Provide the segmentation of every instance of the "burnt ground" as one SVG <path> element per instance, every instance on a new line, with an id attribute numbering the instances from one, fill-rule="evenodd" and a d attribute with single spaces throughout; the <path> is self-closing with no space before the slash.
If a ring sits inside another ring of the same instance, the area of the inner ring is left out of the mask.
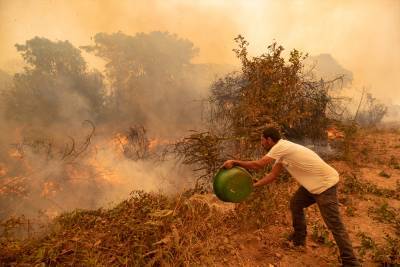
<path id="1" fill-rule="evenodd" d="M 251 198 L 245 203 L 236 204 L 220 202 L 213 194 L 187 195 L 181 194 L 172 198 L 141 192 L 134 193 L 131 198 L 108 210 L 97 210 L 75 211 L 59 216 L 43 235 L 25 240 L 12 239 L 5 231 L 0 237 L 0 262 L 5 266 L 25 266 L 45 264 L 47 266 L 70 265 L 97 266 L 299 266 L 339 266 L 338 251 L 330 232 L 325 227 L 316 205 L 309 207 L 306 212 L 308 224 L 307 246 L 303 249 L 294 248 L 287 240 L 287 236 L 291 231 L 291 219 L 288 204 L 291 195 L 296 191 L 298 186 L 293 179 L 276 182 L 253 193 Z M 339 197 L 341 213 L 356 252 L 364 266 L 394 266 L 400 264 L 400 134 L 397 130 L 378 131 L 359 131 L 350 145 L 350 153 L 328 161 L 340 172 Z"/>

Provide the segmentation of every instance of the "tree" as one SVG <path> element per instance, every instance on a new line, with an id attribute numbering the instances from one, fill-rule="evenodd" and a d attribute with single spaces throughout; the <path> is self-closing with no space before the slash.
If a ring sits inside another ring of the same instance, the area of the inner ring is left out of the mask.
<path id="1" fill-rule="evenodd" d="M 242 72 L 229 75 L 215 83 L 212 87 L 211 101 L 214 105 L 214 110 L 211 116 L 211 120 L 225 127 L 223 131 L 247 144 L 248 151 L 253 151 L 259 140 L 260 130 L 268 124 L 274 124 L 281 128 L 286 137 L 292 139 L 301 139 L 322 140 L 326 138 L 325 130 L 329 121 L 325 112 L 330 99 L 328 94 L 329 84 L 323 81 L 315 81 L 309 80 L 303 70 L 303 61 L 307 56 L 296 50 L 291 50 L 288 62 L 282 57 L 283 47 L 275 43 L 270 45 L 267 52 L 258 57 L 249 58 L 247 50 L 248 43 L 241 35 L 235 39 L 238 44 L 238 48 L 234 50 L 242 65 Z"/>
<path id="2" fill-rule="evenodd" d="M 382 121 L 383 117 L 387 114 L 388 108 L 383 104 L 378 102 L 378 100 L 371 95 L 373 94 L 367 93 L 366 94 L 366 98 L 365 102 L 361 105 L 361 111 L 356 114 L 355 119 L 355 120 L 360 126 L 365 127 L 370 127 L 375 126 L 380 122 Z"/>
<path id="3" fill-rule="evenodd" d="M 62 41 L 54 42 L 44 38 L 36 37 L 25 42 L 25 45 L 16 44 L 17 51 L 19 51 L 27 65 L 25 68 L 26 72 L 37 72 L 55 76 L 60 75 L 73 76 L 82 74 L 86 69 L 86 64 L 78 48 L 73 47 L 69 41 Z"/>
<path id="4" fill-rule="evenodd" d="M 111 103 L 112 117 L 121 120 L 143 125 L 150 123 L 161 125 L 172 131 L 175 126 L 190 123 L 191 116 L 180 116 L 184 114 L 189 115 L 188 108 L 195 97 L 193 86 L 190 76 L 193 70 L 191 61 L 198 51 L 190 41 L 178 38 L 178 36 L 164 32 L 139 33 L 132 36 L 120 32 L 112 34 L 99 33 L 94 36 L 94 45 L 81 47 L 87 51 L 93 53 L 106 61 L 106 73 L 111 85 Z"/>
<path id="5" fill-rule="evenodd" d="M 225 159 L 231 158 L 250 159 L 258 158 L 265 152 L 261 150 L 259 142 L 262 129 L 268 125 L 273 125 L 281 129 L 286 138 L 303 141 L 308 138 L 314 141 L 327 141 L 326 130 L 330 121 L 326 113 L 328 105 L 331 100 L 328 93 L 337 79 L 326 82 L 322 80 L 314 82 L 303 70 L 303 60 L 307 57 L 297 50 L 292 50 L 287 62 L 282 55 L 284 49 L 276 43 L 270 45 L 267 52 L 257 57 L 249 58 L 247 48 L 249 44 L 242 36 L 238 36 L 235 40 L 239 46 L 234 51 L 241 62 L 242 72 L 233 72 L 218 80 L 211 87 L 209 125 L 207 131 L 193 133 L 189 136 L 177 142 L 174 151 L 185 164 L 193 165 L 194 169 L 201 171 L 198 180 L 200 187 L 209 187 L 210 181 Z"/>
<path id="6" fill-rule="evenodd" d="M 102 75 L 96 71 L 89 72 L 79 49 L 75 48 L 69 41 L 60 41 L 54 42 L 44 38 L 36 37 L 28 41 L 23 45 L 17 44 L 16 47 L 22 56 L 26 64 L 23 72 L 19 73 L 14 76 L 13 87 L 6 96 L 6 112 L 8 117 L 19 121 L 32 122 L 46 125 L 56 121 L 67 121 L 73 119 L 79 119 L 79 121 L 86 119 L 96 119 L 102 111 L 105 91 Z"/>
<path id="7" fill-rule="evenodd" d="M 161 76 L 173 79 L 173 75 L 179 73 L 185 67 L 191 64 L 190 61 L 198 52 L 190 41 L 178 38 L 178 37 L 167 32 L 163 32 L 139 33 L 134 36 L 127 35 L 121 32 L 111 34 L 103 33 L 99 33 L 94 36 L 95 45 L 81 47 L 87 51 L 95 53 L 95 55 L 101 57 L 107 62 L 106 69 L 109 78 L 116 87 L 130 80 L 137 80 L 144 77 Z"/>

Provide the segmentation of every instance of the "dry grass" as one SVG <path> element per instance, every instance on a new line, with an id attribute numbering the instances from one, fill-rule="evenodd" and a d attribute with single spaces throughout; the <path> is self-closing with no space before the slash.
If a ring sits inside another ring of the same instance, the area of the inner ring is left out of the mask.
<path id="1" fill-rule="evenodd" d="M 230 210 L 224 210 L 213 204 L 207 199 L 206 195 L 182 195 L 170 198 L 157 194 L 147 193 L 139 191 L 132 192 L 131 198 L 108 210 L 101 209 L 95 210 L 77 210 L 63 214 L 55 219 L 51 227 L 51 231 L 44 236 L 21 241 L 14 239 L 4 231 L 2 237 L 1 247 L 2 251 L 0 261 L 10 264 L 16 263 L 21 264 L 72 265 L 77 264 L 103 266 L 116 265 L 141 266 L 178 266 L 211 265 L 227 260 L 220 255 L 232 255 L 234 248 L 229 243 L 229 236 L 243 228 L 249 229 L 259 225 L 262 220 L 263 225 L 271 221 L 271 216 L 276 210 L 274 202 L 278 202 L 277 197 L 281 195 L 277 190 L 273 195 L 271 189 L 265 189 L 254 197 Z M 263 218 L 256 216 L 260 211 L 264 213 Z M 267 196 L 270 201 L 261 201 Z"/>
<path id="2" fill-rule="evenodd" d="M 148 265 L 185 265 L 206 262 L 201 257 L 205 255 L 211 256 L 219 253 L 217 238 L 227 227 L 224 219 L 225 215 L 217 211 L 199 196 L 183 197 L 170 199 L 161 195 L 141 192 L 133 192 L 130 199 L 109 210 L 75 211 L 59 216 L 52 225 L 52 231 L 43 237 L 32 240 L 27 244 L 20 247 L 19 251 L 8 249 L 7 253 L 3 253 L 2 261 L 10 263 L 14 262 L 34 264 L 44 263 L 48 265 L 69 265 L 78 264 L 102 266 L 117 265 L 141 266 Z"/>
<path id="3" fill-rule="evenodd" d="M 0 225 L 0 262 L 9 265 L 37 265 L 44 264 L 50 266 L 62 265 L 119 266 L 224 266 L 228 264 L 241 265 L 245 253 L 255 253 L 253 247 L 240 251 L 241 242 L 250 236 L 255 236 L 255 230 L 260 231 L 269 239 L 268 251 L 278 251 L 280 256 L 272 255 L 279 262 L 282 254 L 300 257 L 282 246 L 281 241 L 282 230 L 289 229 L 288 220 L 288 202 L 291 191 L 296 187 L 292 181 L 283 177 L 278 182 L 262 188 L 257 188 L 250 198 L 244 202 L 230 206 L 216 201 L 210 201 L 210 195 L 195 194 L 187 192 L 171 197 L 138 191 L 133 192 L 130 198 L 111 209 L 85 210 L 78 210 L 63 214 L 55 219 L 46 233 L 39 236 L 22 239 L 16 239 L 14 230 L 24 223 L 24 218 L 16 218 L 5 221 Z M 364 232 L 356 237 L 360 242 L 359 255 L 363 261 L 381 264 L 399 264 L 399 234 L 388 236 L 382 241 L 375 239 L 376 235 Z M 355 169 L 353 176 L 350 172 L 343 174 L 340 195 L 363 201 L 370 195 L 380 199 L 398 199 L 399 188 L 385 189 L 363 180 Z M 370 215 L 372 221 L 377 215 L 387 229 L 399 226 L 398 216 L 395 216 L 391 207 L 385 205 L 376 207 Z M 319 252 L 332 248 L 326 229 L 321 225 L 317 225 L 313 228 L 311 223 L 310 230 L 311 240 L 315 243 Z M 363 210 L 357 210 L 350 215 L 355 219 L 362 215 Z M 249 261 L 247 266 L 254 266 L 258 263 Z M 293 262 L 300 259 L 292 258 Z M 279 229 L 279 233 L 272 230 Z"/>

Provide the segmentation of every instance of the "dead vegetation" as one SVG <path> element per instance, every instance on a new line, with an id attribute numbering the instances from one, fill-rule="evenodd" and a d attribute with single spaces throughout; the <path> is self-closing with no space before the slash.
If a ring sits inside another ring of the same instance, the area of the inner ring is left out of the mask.
<path id="1" fill-rule="evenodd" d="M 203 189 L 210 190 L 210 184 L 208 183 L 216 172 L 222 165 L 226 156 L 222 154 L 224 149 L 223 146 L 225 139 L 209 132 L 193 132 L 192 134 L 175 143 L 172 152 L 176 155 L 178 159 L 182 160 L 182 163 L 192 166 L 194 172 L 200 173 L 196 179 L 195 190 Z"/>
<path id="2" fill-rule="evenodd" d="M 284 236 L 290 232 L 290 217 L 288 213 L 288 199 L 297 186 L 285 175 L 268 187 L 259 188 L 243 203 L 232 205 L 222 203 L 206 193 L 210 191 L 210 180 L 223 161 L 229 158 L 253 159 L 259 157 L 262 152 L 259 148 L 259 130 L 268 124 L 276 125 L 291 139 L 308 138 L 315 142 L 327 143 L 325 129 L 334 123 L 344 134 L 343 140 L 336 144 L 341 154 L 335 161 L 346 166 L 341 170 L 342 178 L 340 186 L 341 201 L 347 220 L 361 220 L 381 226 L 390 233 L 383 238 L 384 233 L 375 233 L 379 238 L 369 236 L 366 231 L 350 232 L 361 260 L 367 263 L 390 266 L 400 264 L 399 221 L 397 209 L 384 202 L 366 210 L 359 204 L 373 197 L 386 201 L 398 201 L 400 197 L 400 182 L 394 187 L 385 187 L 365 180 L 360 170 L 363 166 L 374 163 L 382 166 L 389 162 L 394 174 L 383 179 L 396 179 L 397 154 L 380 158 L 383 163 L 376 162 L 371 156 L 381 153 L 377 147 L 360 144 L 361 136 L 378 136 L 361 130 L 356 123 L 343 124 L 328 116 L 329 111 L 340 115 L 340 110 L 328 95 L 331 84 L 341 81 L 339 77 L 329 82 L 310 80 L 302 67 L 303 54 L 295 50 L 291 52 L 289 62 L 285 62 L 282 54 L 283 48 L 273 43 L 265 55 L 249 59 L 247 53 L 247 42 L 240 36 L 236 39 L 239 47 L 235 51 L 242 64 L 242 73 L 229 75 L 212 85 L 207 131 L 194 132 L 174 144 L 172 150 L 183 163 L 191 166 L 196 173 L 196 188 L 174 196 L 168 196 L 140 191 L 132 192 L 130 198 L 109 209 L 79 210 L 64 213 L 57 217 L 46 232 L 31 228 L 31 222 L 22 216 L 0 221 L 0 261 L 10 265 L 37 265 L 156 266 L 262 266 L 266 264 L 297 263 L 315 265 L 337 264 L 337 252 L 332 238 L 315 210 L 311 209 L 309 216 L 310 241 L 317 254 L 297 252 L 288 246 Z M 117 140 L 125 156 L 133 160 L 140 160 L 149 157 L 149 143 L 144 126 L 132 126 L 128 131 L 118 136 Z M 91 143 L 87 137 L 81 146 L 77 146 L 73 140 L 66 146 L 62 157 L 66 159 L 81 155 L 82 148 Z M 130 76 L 130 83 L 137 84 L 143 74 L 139 65 L 137 74 Z M 115 77 L 115 85 L 122 74 L 117 71 L 109 74 Z M 100 46 L 91 48 L 101 54 L 104 48 L 99 41 Z M 121 101 L 124 94 L 132 98 L 129 90 L 118 96 Z M 44 141 L 40 146 L 49 149 L 50 145 Z M 104 35 L 99 40 L 113 37 Z M 256 178 L 261 173 L 253 173 Z"/>
<path id="3" fill-rule="evenodd" d="M 287 63 L 282 53 L 284 49 L 276 43 L 270 45 L 267 52 L 258 57 L 249 58 L 247 49 L 248 43 L 241 35 L 234 39 L 239 47 L 234 50 L 242 65 L 242 71 L 238 73 L 231 73 L 215 82 L 211 87 L 211 94 L 209 100 L 209 111 L 206 123 L 206 132 L 196 132 L 176 144 L 175 151 L 185 164 L 193 165 L 196 171 L 201 171 L 197 176 L 197 181 L 208 184 L 219 166 L 228 158 L 247 159 L 254 159 L 260 157 L 263 152 L 260 148 L 259 142 L 262 129 L 268 125 L 273 125 L 281 129 L 283 135 L 287 138 L 300 141 L 309 140 L 314 143 L 322 143 L 327 144 L 327 136 L 326 131 L 329 125 L 336 121 L 328 117 L 328 110 L 338 109 L 330 97 L 329 90 L 343 78 L 339 76 L 331 81 L 312 81 L 312 75 L 304 70 L 303 60 L 307 57 L 297 50 L 291 51 Z"/>
<path id="4" fill-rule="evenodd" d="M 83 127 L 82 132 L 83 138 L 74 138 L 70 136 L 64 140 L 55 140 L 45 135 L 40 131 L 36 132 L 31 129 L 27 130 L 28 134 L 19 142 L 11 146 L 12 161 L 11 159 L 8 166 L 3 165 L 3 171 L 0 175 L 0 205 L 3 209 L 0 213 L 0 218 L 7 218 L 11 214 L 15 214 L 17 208 L 33 202 L 40 194 L 44 201 L 50 202 L 52 207 L 58 210 L 64 210 L 63 205 L 52 199 L 51 195 L 56 191 L 62 191 L 70 182 L 70 178 L 67 173 L 54 177 L 50 171 L 46 177 L 39 179 L 37 176 L 52 162 L 57 162 L 57 169 L 62 169 L 66 172 L 70 169 L 78 166 L 79 159 L 87 153 L 95 132 L 95 126 L 92 121 L 87 120 L 82 123 Z M 32 165 L 32 159 L 36 159 L 37 163 Z"/>
<path id="5" fill-rule="evenodd" d="M 329 89 L 336 81 L 340 81 L 340 77 L 331 81 L 313 81 L 311 75 L 304 70 L 303 61 L 307 56 L 296 50 L 291 51 L 289 61 L 285 62 L 282 53 L 284 48 L 275 43 L 268 47 L 268 52 L 258 57 L 249 58 L 247 50 L 248 43 L 242 36 L 238 36 L 235 40 L 239 47 L 234 50 L 242 65 L 242 72 L 230 75 L 216 82 L 211 89 L 211 103 L 215 105 L 212 111 L 210 120 L 214 122 L 213 126 L 227 130 L 233 137 L 245 139 L 244 141 L 249 144 L 249 150 L 254 150 L 254 145 L 259 139 L 258 131 L 267 125 L 273 123 L 279 126 L 287 138 L 296 139 L 309 138 L 313 140 L 325 140 L 326 136 L 325 131 L 330 121 L 325 114 L 330 101 Z"/>
<path id="6" fill-rule="evenodd" d="M 16 218 L 2 221 L 0 243 L 2 252 L 0 261 L 9 264 L 21 264 L 72 265 L 76 264 L 93 265 L 163 266 L 178 265 L 188 266 L 197 265 L 223 265 L 234 262 L 238 265 L 248 266 L 243 257 L 246 250 L 242 245 L 239 236 L 256 236 L 255 242 L 261 242 L 265 239 L 278 239 L 286 232 L 274 233 L 273 227 L 283 227 L 289 233 L 289 223 L 287 215 L 287 204 L 290 194 L 288 189 L 296 186 L 290 181 L 281 178 L 282 182 L 260 189 L 246 201 L 236 205 L 234 209 L 222 206 L 205 195 L 187 193 L 172 197 L 141 192 L 133 192 L 130 199 L 109 210 L 79 210 L 64 214 L 57 218 L 47 232 L 37 236 L 32 227 L 29 239 L 18 239 L 16 233 L 29 231 L 28 221 L 24 218 Z M 393 228 L 395 235 L 382 233 L 383 240 L 359 232 L 354 238 L 359 256 L 363 261 L 372 264 L 394 265 L 399 263 L 399 240 L 398 233 L 399 219 L 393 208 L 386 202 L 379 202 L 376 207 L 368 210 L 368 218 Z M 345 176 L 341 188 L 342 196 L 353 200 L 344 203 L 349 209 L 357 202 L 373 196 L 388 200 L 397 199 L 398 189 L 383 190 L 374 184 L 368 183 L 358 174 Z M 333 240 L 321 221 L 312 217 L 309 223 L 311 240 L 316 249 L 333 248 Z M 282 241 L 274 241 L 269 247 L 269 251 L 274 251 L 269 262 L 276 263 L 282 260 L 282 255 L 291 255 Z M 353 217 L 358 220 L 366 212 L 358 207 Z M 257 229 L 263 229 L 263 233 L 253 234 Z M 296 254 L 292 257 L 301 256 Z"/>
<path id="7" fill-rule="evenodd" d="M 337 264 L 337 252 L 331 235 L 324 225 L 315 207 L 308 212 L 309 228 L 309 243 L 320 255 L 315 257 L 306 252 L 297 252 L 286 245 L 284 235 L 290 233 L 290 216 L 288 216 L 288 201 L 292 192 L 297 188 L 293 181 L 282 178 L 277 183 L 258 189 L 244 203 L 228 205 L 221 203 L 210 195 L 187 192 L 171 197 L 138 191 L 132 192 L 131 198 L 111 209 L 87 210 L 78 210 L 59 216 L 50 227 L 48 231 L 38 236 L 31 229 L 31 238 L 22 241 L 14 236 L 16 232 L 27 231 L 26 218 L 15 218 L 1 224 L 1 243 L 2 255 L 0 261 L 10 264 L 20 264 L 72 265 L 77 264 L 107 266 L 162 266 L 179 265 L 183 266 L 204 265 L 224 266 L 230 264 L 241 266 L 264 266 L 266 261 L 277 266 L 281 262 L 307 262 L 311 265 L 324 264 Z M 398 189 L 385 190 L 384 187 L 369 183 L 357 172 L 353 175 L 345 174 L 348 170 L 344 167 L 338 169 L 344 172 L 340 188 L 341 202 L 345 209 L 354 207 L 355 213 L 344 219 L 352 218 L 361 224 L 359 230 L 350 231 L 356 251 L 363 262 L 373 266 L 382 264 L 388 266 L 399 264 L 399 219 L 397 209 L 390 204 L 397 199 Z M 385 228 L 384 232 L 372 232 L 365 227 L 371 224 Z M 364 202 L 371 203 L 371 196 L 378 199 L 367 209 L 360 207 L 358 203 Z M 363 148 L 354 146 L 355 151 Z M 336 163 L 346 164 L 345 160 Z"/>
<path id="8" fill-rule="evenodd" d="M 142 126 L 130 126 L 128 130 L 124 134 L 120 134 L 116 137 L 120 144 L 122 149 L 123 154 L 128 158 L 134 160 L 146 159 L 149 155 L 149 142 L 148 138 L 146 134 L 146 129 Z"/>
<path id="9" fill-rule="evenodd" d="M 88 208 L 94 208 L 98 205 L 93 195 L 112 190 L 112 181 L 105 179 L 110 175 L 110 171 L 106 169 L 96 160 L 98 145 L 92 145 L 96 128 L 92 121 L 84 121 L 79 136 L 59 136 L 56 140 L 39 130 L 34 131 L 29 126 L 24 130 L 24 138 L 17 143 L 12 145 L 9 153 L 13 156 L 7 164 L 1 164 L 0 181 L 0 219 L 6 219 L 10 216 L 14 217 L 23 214 L 29 217 L 45 216 L 48 220 L 58 214 L 77 207 Z M 149 151 L 149 141 L 143 126 L 131 126 L 127 131 L 116 134 L 110 142 L 112 145 L 107 144 L 109 149 L 115 149 L 115 154 L 121 154 L 122 159 L 136 161 L 151 158 L 155 160 L 162 160 L 162 155 Z"/>
<path id="10" fill-rule="evenodd" d="M 342 176 L 343 177 L 341 188 L 343 195 L 342 203 L 346 206 L 346 214 L 361 222 L 361 220 L 367 221 L 375 226 L 368 230 L 366 224 L 359 229 L 366 229 L 363 231 L 359 231 L 356 235 L 359 244 L 357 247 L 360 259 L 365 263 L 372 264 L 377 264 L 381 266 L 396 266 L 400 264 L 400 227 L 399 218 L 400 183 L 399 174 L 395 168 L 398 156 L 396 148 L 396 144 L 400 141 L 397 129 L 387 130 L 367 129 L 361 129 L 357 131 L 354 139 L 349 143 L 351 151 L 348 155 L 351 160 L 347 162 L 352 170 L 345 170 Z M 390 167 L 393 170 L 392 175 L 383 175 Z M 372 229 L 378 226 L 380 230 Z"/>
<path id="11" fill-rule="evenodd" d="M 233 210 L 225 210 L 217 204 L 212 204 L 209 197 L 205 195 L 192 195 L 182 194 L 176 197 L 170 198 L 161 195 L 136 191 L 132 192 L 130 199 L 121 203 L 114 208 L 109 210 L 102 209 L 89 211 L 79 210 L 61 215 L 52 224 L 50 232 L 39 238 L 31 239 L 26 243 L 17 242 L 9 233 L 10 228 L 16 229 L 16 225 L 21 225 L 22 219 L 5 222 L 1 225 L 3 230 L 0 244 L 2 249 L 1 262 L 24 264 L 69 265 L 79 264 L 90 265 L 166 266 L 177 265 L 184 266 L 221 264 L 229 258 L 236 257 L 238 248 L 233 245 L 228 238 L 244 228 L 255 229 L 254 225 L 265 225 L 272 222 L 271 217 L 275 212 L 271 205 L 261 205 L 266 194 L 277 202 L 278 192 L 273 192 L 271 189 L 253 199 L 241 204 Z M 260 209 L 264 212 L 262 217 L 254 216 Z"/>

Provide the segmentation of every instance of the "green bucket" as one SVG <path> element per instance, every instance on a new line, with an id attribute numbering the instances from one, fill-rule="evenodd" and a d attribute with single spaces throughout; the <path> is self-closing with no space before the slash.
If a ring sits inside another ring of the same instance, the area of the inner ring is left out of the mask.
<path id="1" fill-rule="evenodd" d="M 220 169 L 218 173 L 214 176 L 213 185 L 214 192 L 219 199 L 226 202 L 232 202 L 237 203 L 242 201 L 249 196 L 253 189 L 253 184 L 251 174 L 243 168 L 239 167 L 234 167 L 230 169 Z"/>

